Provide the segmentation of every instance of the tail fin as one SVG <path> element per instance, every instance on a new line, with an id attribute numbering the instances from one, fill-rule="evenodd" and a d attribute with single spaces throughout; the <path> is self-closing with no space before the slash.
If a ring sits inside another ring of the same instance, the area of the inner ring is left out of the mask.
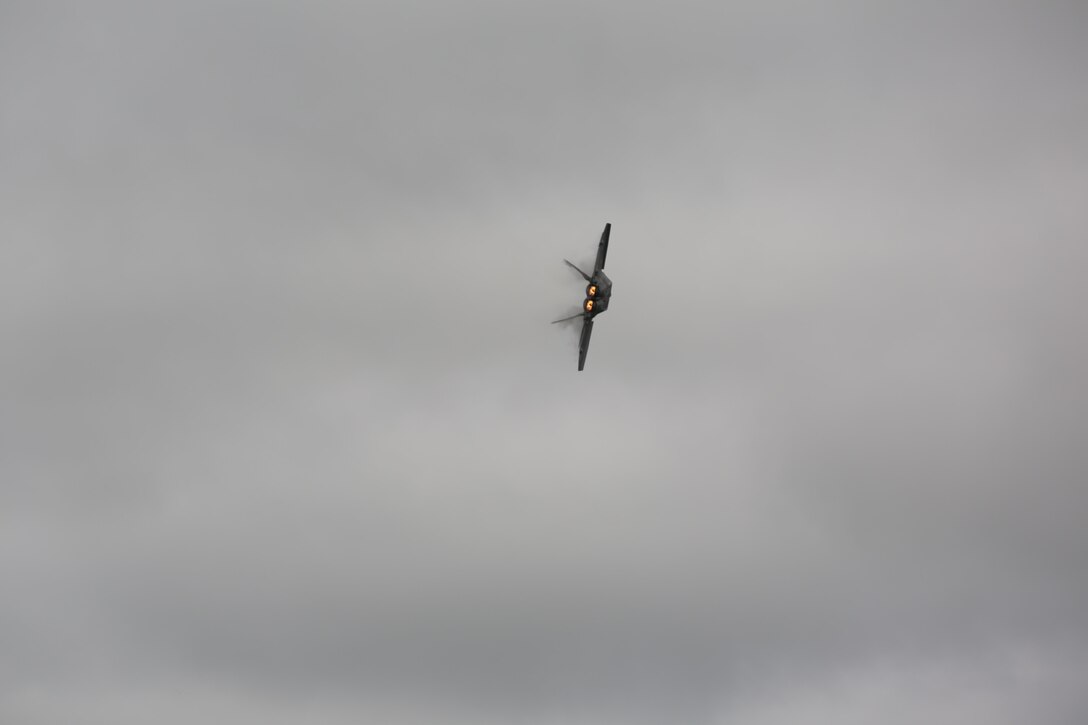
<path id="1" fill-rule="evenodd" d="M 575 270 L 587 281 L 591 281 L 593 279 L 568 260 L 564 259 L 563 261 L 569 266 Z"/>
<path id="2" fill-rule="evenodd" d="M 568 321 L 583 317 L 584 313 L 580 312 L 575 314 L 568 317 L 553 321 L 549 324 L 554 324 Z"/>

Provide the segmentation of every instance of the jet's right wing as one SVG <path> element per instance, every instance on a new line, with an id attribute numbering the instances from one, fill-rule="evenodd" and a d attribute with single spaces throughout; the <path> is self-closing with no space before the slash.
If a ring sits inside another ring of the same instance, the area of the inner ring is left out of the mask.
<path id="1" fill-rule="evenodd" d="M 601 271 L 605 265 L 606 254 L 607 255 L 611 224 L 607 222 L 600 240 L 595 265 L 594 273 Z"/>
<path id="2" fill-rule="evenodd" d="M 584 322 L 580 338 L 579 349 L 578 371 L 583 370 L 588 350 L 591 335 L 593 327 L 593 320 L 587 316 Z"/>

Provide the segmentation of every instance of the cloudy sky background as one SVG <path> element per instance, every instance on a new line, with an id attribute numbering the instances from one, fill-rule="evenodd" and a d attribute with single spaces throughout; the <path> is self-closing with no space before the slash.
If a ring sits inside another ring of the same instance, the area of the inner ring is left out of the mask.
<path id="1" fill-rule="evenodd" d="M 165 723 L 614 724 L 954 723 L 1080 725 L 1088 712 L 1088 406 L 1085 272 L 1088 268 L 1088 8 L 1069 2 L 549 2 L 3 2 L 0 20 L 0 721 L 16 725 Z M 578 305 L 583 285 L 560 261 L 590 259 L 604 222 L 612 222 L 613 307 L 598 323 L 585 373 L 576 373 L 576 332 L 546 324 Z"/>

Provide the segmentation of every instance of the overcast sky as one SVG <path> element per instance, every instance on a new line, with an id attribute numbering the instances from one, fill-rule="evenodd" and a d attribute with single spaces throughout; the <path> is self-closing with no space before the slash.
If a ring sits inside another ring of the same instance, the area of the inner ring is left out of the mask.
<path id="1" fill-rule="evenodd" d="M 13 725 L 372 723 L 383 725 L 915 725 L 1082 725 L 1088 716 L 1088 287 L 1088 8 L 1082 2 L 988 0 L 648 2 L 334 2 L 0 2 L 0 722 Z M 589 261 L 605 221 L 613 224 L 608 270 L 616 285 L 610 310 L 598 320 L 585 372 L 577 373 L 577 331 L 547 324 L 578 306 L 584 285 L 560 260 Z"/>

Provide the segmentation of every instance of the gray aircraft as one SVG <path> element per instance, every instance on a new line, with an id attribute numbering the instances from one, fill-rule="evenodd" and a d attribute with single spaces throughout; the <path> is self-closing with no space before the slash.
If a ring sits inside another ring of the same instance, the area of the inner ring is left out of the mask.
<path id="1" fill-rule="evenodd" d="M 603 271 L 608 248 L 611 224 L 607 222 L 600 239 L 593 274 L 587 274 L 568 260 L 563 260 L 567 265 L 574 269 L 587 281 L 586 296 L 580 313 L 552 322 L 557 323 L 575 319 L 581 316 L 583 323 L 579 346 L 578 371 L 583 370 L 587 354 L 595 316 L 608 309 L 613 283 Z"/>

